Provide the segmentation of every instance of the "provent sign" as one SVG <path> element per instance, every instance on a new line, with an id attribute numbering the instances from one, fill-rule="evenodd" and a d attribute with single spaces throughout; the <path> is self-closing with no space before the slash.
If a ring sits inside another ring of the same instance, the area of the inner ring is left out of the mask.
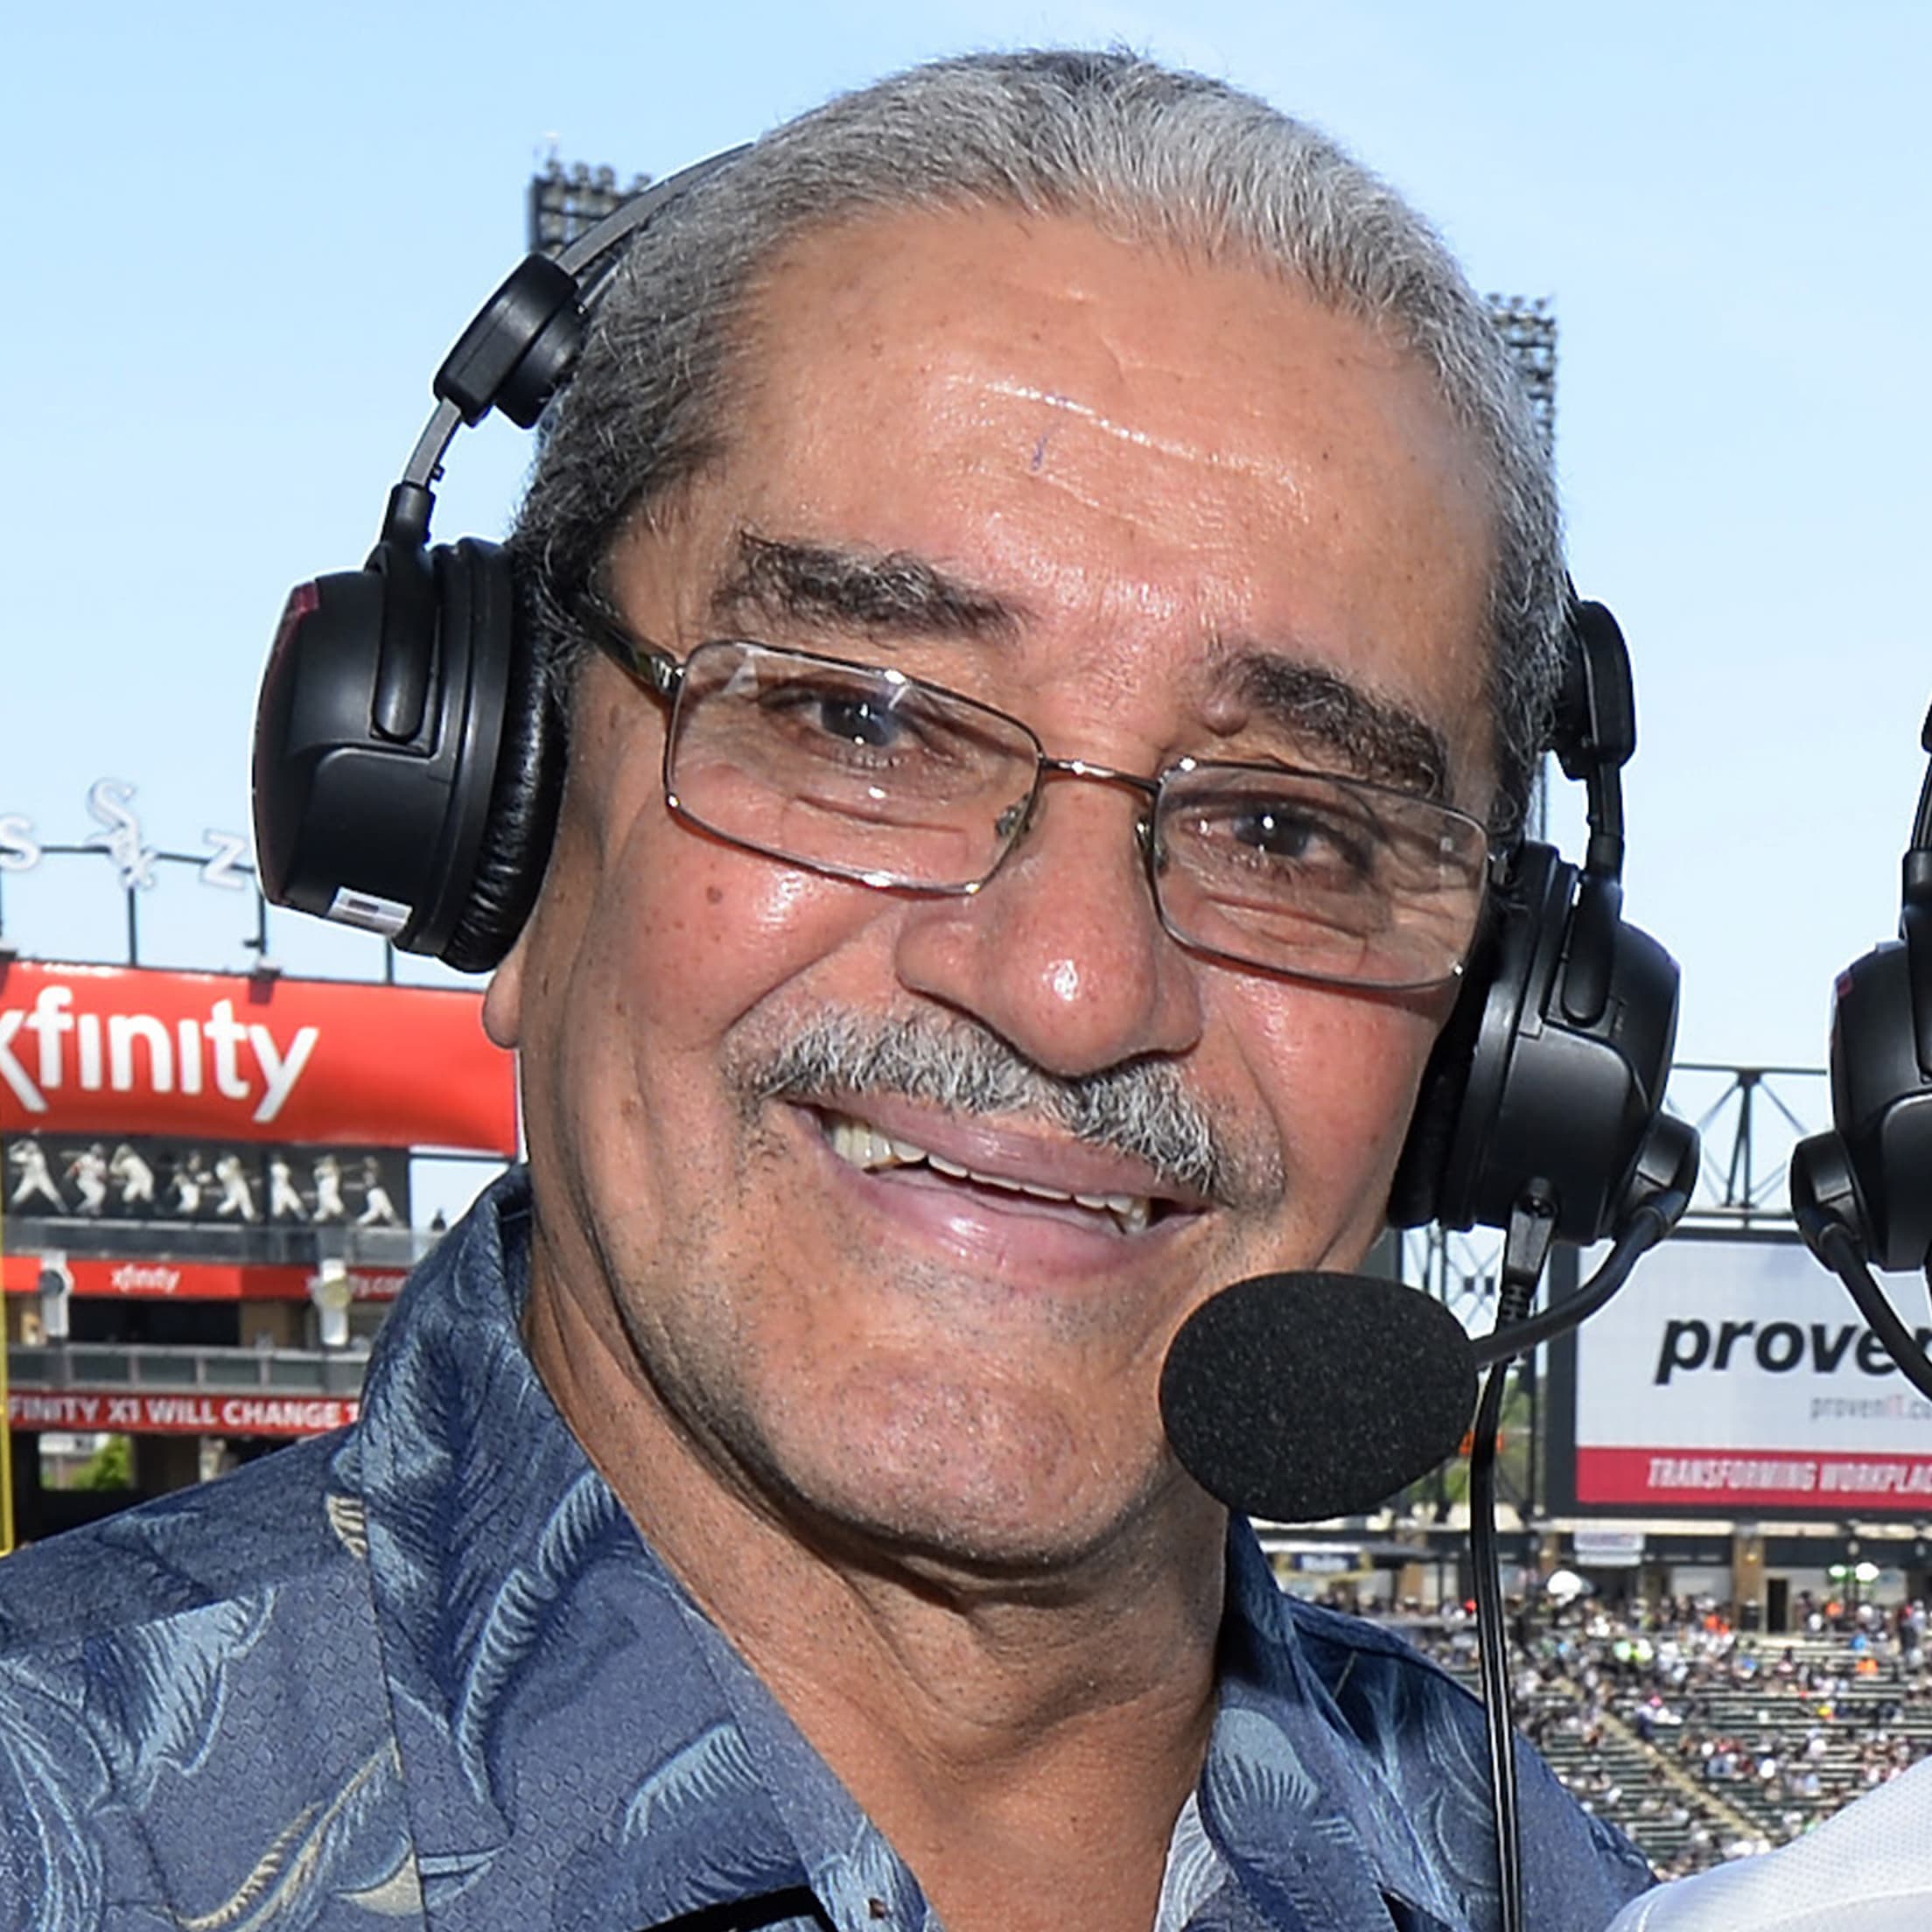
<path id="1" fill-rule="evenodd" d="M 259 976 L 206 974 L 15 961 L 0 966 L 0 1130 L 9 1134 L 146 1135 L 312 1145 L 451 1148 L 510 1154 L 515 1146 L 513 1063 L 483 1034 L 477 992 Z"/>
<path id="2" fill-rule="evenodd" d="M 1551 1473 L 1557 1506 L 1612 1513 L 1671 1512 L 1717 1516 L 1932 1516 L 1932 1406 L 1906 1382 L 1844 1292 L 1795 1239 L 1677 1237 L 1644 1258 L 1624 1289 L 1566 1345 L 1552 1349 Z M 1928 1343 L 1924 1284 L 1916 1277 L 1886 1283 L 1902 1320 Z"/>

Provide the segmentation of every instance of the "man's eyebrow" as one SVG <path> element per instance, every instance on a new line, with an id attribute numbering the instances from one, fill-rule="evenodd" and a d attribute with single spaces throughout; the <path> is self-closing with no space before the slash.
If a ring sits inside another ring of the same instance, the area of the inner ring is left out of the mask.
<path id="1" fill-rule="evenodd" d="M 1331 668 L 1246 645 L 1230 654 L 1220 673 L 1226 684 L 1278 729 L 1339 757 L 1354 774 L 1439 800 L 1447 795 L 1450 774 L 1448 748 L 1442 732 L 1405 705 L 1372 696 Z"/>
<path id="2" fill-rule="evenodd" d="M 881 554 L 767 538 L 741 529 L 732 562 L 710 598 L 710 618 L 720 624 L 752 617 L 770 622 L 809 621 L 851 633 L 890 633 L 910 637 L 1005 638 L 1018 631 L 1024 607 L 949 576 L 923 558 L 900 550 Z"/>

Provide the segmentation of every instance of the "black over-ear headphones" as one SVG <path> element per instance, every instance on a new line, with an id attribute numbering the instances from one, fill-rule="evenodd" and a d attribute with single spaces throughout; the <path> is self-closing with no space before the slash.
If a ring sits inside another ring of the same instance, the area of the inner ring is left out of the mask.
<path id="1" fill-rule="evenodd" d="M 492 968 L 516 937 L 539 886 L 554 823 L 561 774 L 560 732 L 502 550 L 474 538 L 430 547 L 432 486 L 455 432 L 497 409 L 528 428 L 574 370 L 592 305 L 633 234 L 674 196 L 732 159 L 736 150 L 682 172 L 628 202 L 556 256 L 528 256 L 472 319 L 435 376 L 436 409 L 389 499 L 379 541 L 365 568 L 305 583 L 289 598 L 263 678 L 254 749 L 254 803 L 260 879 L 271 901 L 366 928 L 466 971 Z M 1685 1132 L 1660 1116 L 1675 1030 L 1677 972 L 1667 953 L 1620 919 L 1621 808 L 1618 773 L 1635 746 L 1628 654 L 1614 621 L 1600 605 L 1577 604 L 1556 747 L 1566 773 L 1588 787 L 1592 837 L 1580 872 L 1544 844 L 1523 843 L 1504 865 L 1485 934 L 1431 1065 L 1390 1203 L 1393 1222 L 1504 1226 L 1526 1194 L 1553 1203 L 1558 1237 L 1589 1243 L 1614 1228 L 1634 1201 L 1683 1175 Z"/>
<path id="2" fill-rule="evenodd" d="M 1802 1140 L 1794 1151 L 1789 1177 L 1792 1206 L 1801 1235 L 1820 1260 L 1839 1277 L 1908 1380 L 1932 1397 L 1932 1363 L 1866 1270 L 1932 1269 L 1932 767 L 1928 767 L 1903 864 L 1900 938 L 1881 944 L 1847 968 L 1836 981 L 1829 1051 L 1834 1130 Z M 1932 710 L 1922 727 L 1922 746 L 1932 755 Z"/>
<path id="3" fill-rule="evenodd" d="M 1504 1227 L 1526 1199 L 1538 1201 L 1554 1237 L 1586 1246 L 1616 1231 L 1639 1205 L 1667 1190 L 1687 1200 L 1696 1172 L 1696 1136 L 1661 1112 L 1676 1033 L 1679 970 L 1661 945 L 1621 918 L 1623 828 L 1620 773 L 1635 749 L 1635 708 L 1628 652 L 1615 620 L 1603 605 L 1572 598 L 1553 748 L 1566 775 L 1586 784 L 1590 837 L 1580 871 L 1544 843 L 1525 840 L 1503 858 L 1492 893 L 1488 926 L 1467 968 L 1459 1000 L 1432 1056 L 1391 1194 L 1389 1219 L 1395 1226 Z"/>

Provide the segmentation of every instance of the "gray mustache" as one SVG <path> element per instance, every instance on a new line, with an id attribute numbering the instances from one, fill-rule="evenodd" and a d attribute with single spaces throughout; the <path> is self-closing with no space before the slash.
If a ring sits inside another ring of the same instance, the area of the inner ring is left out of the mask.
<path id="1" fill-rule="evenodd" d="M 878 1015 L 825 1014 L 740 1073 L 746 1087 L 760 1101 L 890 1094 L 957 1114 L 1033 1117 L 1088 1144 L 1145 1162 L 1172 1189 L 1219 1202 L 1229 1200 L 1235 1165 L 1202 1104 L 1191 1096 L 1173 1067 L 1156 1060 L 1131 1060 L 1085 1076 L 1062 1077 L 1044 1072 L 990 1033 L 967 1023 L 920 1017 L 882 1021 Z"/>

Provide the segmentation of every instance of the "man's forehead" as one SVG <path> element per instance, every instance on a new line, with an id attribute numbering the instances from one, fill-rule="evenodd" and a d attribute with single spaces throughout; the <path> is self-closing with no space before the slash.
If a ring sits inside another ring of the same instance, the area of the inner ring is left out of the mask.
<path id="1" fill-rule="evenodd" d="M 1191 452 L 1200 439 L 1184 430 L 1170 439 L 1146 423 L 1150 397 L 1166 388 L 1181 425 L 1199 416 L 1192 357 L 1222 343 L 1233 355 L 1257 342 L 1320 333 L 1336 382 L 1347 382 L 1349 363 L 1385 372 L 1410 366 L 1410 359 L 1383 331 L 1320 298 L 1291 268 L 1245 247 L 1196 243 L 1164 229 L 1138 234 L 1128 221 L 1076 210 L 1042 212 L 998 204 L 870 211 L 802 232 L 757 276 L 741 341 L 751 374 L 768 357 L 784 364 L 788 349 L 830 336 L 872 348 L 869 330 L 904 331 L 928 350 L 956 355 L 963 344 L 985 344 L 1007 372 L 994 392 L 1017 406 L 1158 452 L 1169 441 Z M 1078 361 L 1079 388 L 1051 380 L 1055 358 L 1096 346 L 1114 356 L 1110 386 L 1087 358 Z M 1131 418 L 1116 417 L 1108 403 L 1133 385 Z"/>
<path id="2" fill-rule="evenodd" d="M 1448 513 L 1485 557 L 1494 535 L 1489 464 L 1423 363 L 1366 321 L 1319 300 L 1298 277 L 1244 251 L 1215 258 L 1166 239 L 1126 239 L 1076 214 L 1041 215 L 995 206 L 880 214 L 808 234 L 772 267 L 751 306 L 740 345 L 741 405 L 762 433 L 824 443 L 868 415 L 874 430 L 894 419 L 920 437 L 869 452 L 880 466 L 903 462 L 946 432 L 1003 433 L 1044 489 L 1091 490 L 1156 527 L 1184 518 L 1189 499 L 1247 497 L 1290 519 L 1322 514 L 1316 495 L 1335 479 L 1359 480 L 1379 510 L 1425 496 L 1432 527 Z"/>

